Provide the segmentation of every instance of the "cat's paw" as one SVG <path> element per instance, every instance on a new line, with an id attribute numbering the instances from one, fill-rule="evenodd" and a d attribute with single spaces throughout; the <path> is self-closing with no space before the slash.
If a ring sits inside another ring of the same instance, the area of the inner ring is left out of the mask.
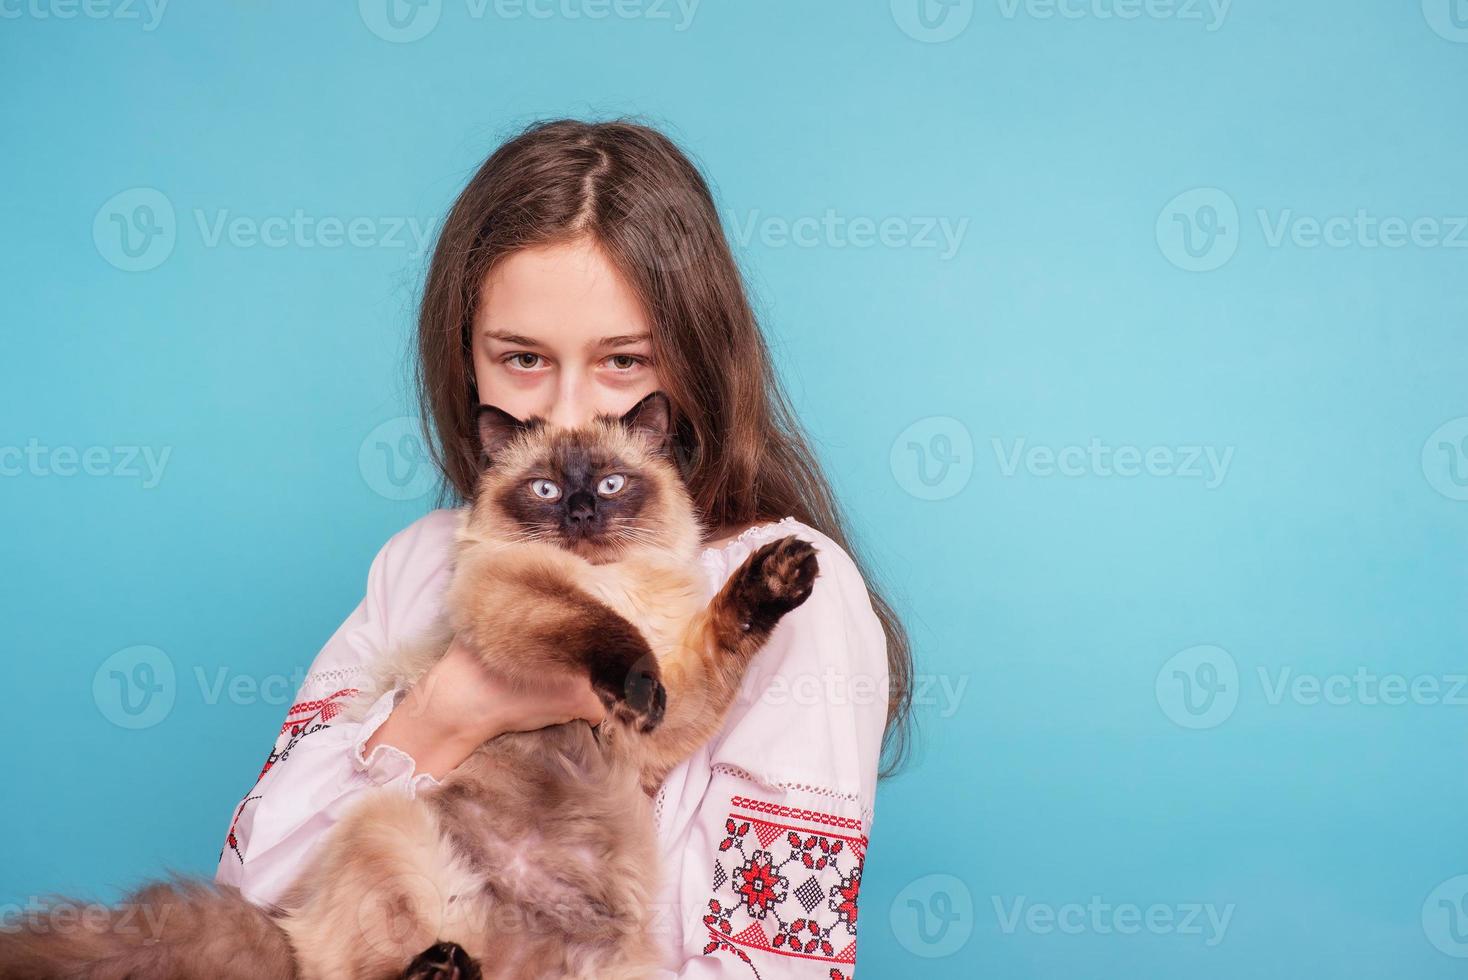
<path id="1" fill-rule="evenodd" d="M 609 636 L 593 658 L 590 678 L 593 689 L 607 708 L 609 716 L 644 733 L 652 731 L 661 721 L 666 710 L 667 694 L 661 679 L 657 659 L 638 634 L 633 643 L 630 637 Z"/>
<path id="2" fill-rule="evenodd" d="M 624 685 L 625 697 L 608 705 L 611 716 L 643 733 L 652 732 L 660 723 L 666 710 L 667 696 L 665 687 L 658 676 L 655 664 L 650 670 L 640 664 L 634 666 L 627 676 Z"/>
<path id="3" fill-rule="evenodd" d="M 403 980 L 480 980 L 481 972 L 477 965 L 462 947 L 453 942 L 440 942 L 421 953 L 411 962 L 403 975 Z"/>
<path id="4" fill-rule="evenodd" d="M 804 603 L 811 593 L 819 568 L 814 546 L 801 538 L 792 535 L 763 545 L 752 553 L 738 572 L 734 581 L 734 595 L 741 617 L 740 628 L 747 632 L 769 632 L 786 613 Z"/>

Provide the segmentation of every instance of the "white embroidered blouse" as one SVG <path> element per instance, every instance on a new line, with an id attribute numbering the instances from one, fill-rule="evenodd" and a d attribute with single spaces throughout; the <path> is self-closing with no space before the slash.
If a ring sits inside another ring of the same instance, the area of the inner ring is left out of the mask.
<path id="1" fill-rule="evenodd" d="M 792 533 L 815 545 L 821 569 L 809 599 L 781 621 L 754 660 L 721 732 L 669 774 L 653 800 L 662 868 L 655 928 L 664 938 L 666 972 L 659 979 L 733 977 L 847 980 L 854 975 L 861 869 L 871 825 L 888 686 L 885 637 L 856 566 L 842 549 L 819 531 L 790 517 L 749 528 L 725 545 L 701 552 L 710 599 L 755 547 Z M 255 784 L 234 811 L 215 877 L 260 904 L 276 900 L 330 827 L 367 791 L 389 791 L 412 796 L 438 784 L 404 752 L 384 743 L 364 757 L 363 746 L 404 692 L 386 691 L 359 724 L 336 718 L 361 681 L 363 666 L 399 639 L 423 630 L 438 612 L 448 576 L 457 510 L 433 511 L 390 538 L 371 563 L 365 597 L 316 657 Z"/>

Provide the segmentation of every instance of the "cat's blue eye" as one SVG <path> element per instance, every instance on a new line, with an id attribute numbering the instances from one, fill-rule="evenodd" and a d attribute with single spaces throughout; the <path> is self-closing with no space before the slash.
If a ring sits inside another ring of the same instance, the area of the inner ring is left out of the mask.
<path id="1" fill-rule="evenodd" d="M 556 500 L 560 495 L 562 490 L 553 482 L 546 479 L 537 479 L 530 482 L 531 491 L 538 497 L 545 500 Z"/>
<path id="2" fill-rule="evenodd" d="M 597 490 L 600 495 L 607 496 L 613 495 L 621 490 L 625 484 L 625 477 L 620 474 L 612 474 L 602 479 L 598 485 Z"/>

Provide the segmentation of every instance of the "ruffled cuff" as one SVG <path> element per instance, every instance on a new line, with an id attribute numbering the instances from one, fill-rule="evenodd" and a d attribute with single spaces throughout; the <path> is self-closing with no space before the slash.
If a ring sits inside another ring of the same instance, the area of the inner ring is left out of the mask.
<path id="1" fill-rule="evenodd" d="M 375 785 L 401 784 L 411 800 L 420 792 L 437 787 L 440 782 L 429 773 L 415 773 L 417 766 L 412 756 L 393 745 L 382 743 L 375 746 L 369 754 L 364 754 L 366 744 L 407 693 L 407 688 L 395 688 L 386 692 L 377 699 L 364 717 L 358 735 L 351 748 L 350 757 L 353 769 Z"/>

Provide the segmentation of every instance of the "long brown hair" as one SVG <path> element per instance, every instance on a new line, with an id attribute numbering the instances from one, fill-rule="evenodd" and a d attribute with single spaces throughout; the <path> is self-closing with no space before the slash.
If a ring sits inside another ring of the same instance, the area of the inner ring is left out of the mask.
<path id="1" fill-rule="evenodd" d="M 843 514 L 780 385 L 706 183 L 696 167 L 672 141 L 653 128 L 626 119 L 604 122 L 557 120 L 533 124 L 495 150 L 461 192 L 442 224 L 428 270 L 419 316 L 416 386 L 426 442 L 442 477 L 440 501 L 458 504 L 472 496 L 479 465 L 470 331 L 481 284 L 493 265 L 514 250 L 591 236 L 641 298 L 651 324 L 651 346 L 662 388 L 675 407 L 678 460 L 705 525 L 713 529 L 790 516 L 826 534 L 856 561 L 886 635 L 890 685 L 882 777 L 898 771 L 910 749 L 913 658 L 906 630 L 850 543 Z"/>

